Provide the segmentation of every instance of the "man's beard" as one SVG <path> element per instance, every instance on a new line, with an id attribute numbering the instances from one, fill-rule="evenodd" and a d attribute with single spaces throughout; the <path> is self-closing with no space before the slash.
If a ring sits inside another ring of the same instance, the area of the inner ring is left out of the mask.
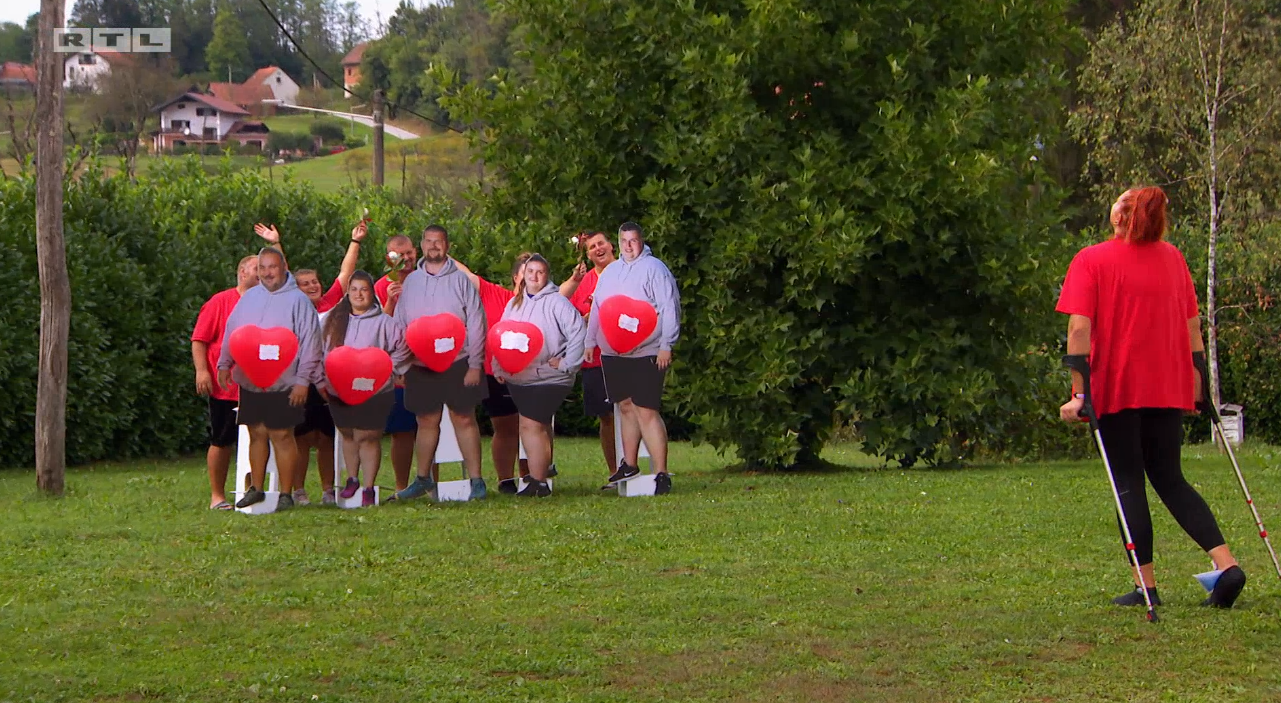
<path id="1" fill-rule="evenodd" d="M 434 256 L 430 254 L 424 254 L 424 259 L 427 263 L 434 264 L 438 264 L 446 262 L 447 257 L 444 253 L 438 256 Z"/>

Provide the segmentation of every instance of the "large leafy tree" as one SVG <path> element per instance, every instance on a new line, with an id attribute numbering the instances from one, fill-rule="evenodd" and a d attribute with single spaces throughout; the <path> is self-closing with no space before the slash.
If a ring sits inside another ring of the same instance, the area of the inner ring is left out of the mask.
<path id="1" fill-rule="evenodd" d="M 853 420 L 873 453 L 905 462 L 943 460 L 1012 399 L 1001 393 L 1024 381 L 1027 345 L 1044 333 L 1057 271 L 1042 265 L 1060 252 L 1056 192 L 1044 184 L 1037 147 L 1055 135 L 1060 63 L 1071 35 L 1062 2 L 790 0 L 759 4 L 725 0 L 510 0 L 499 6 L 522 27 L 532 62 L 526 79 L 463 88 L 442 103 L 456 116 L 485 124 L 476 144 L 499 181 L 486 203 L 495 218 L 540 221 L 569 231 L 639 220 L 680 282 L 684 302 L 683 339 L 677 347 L 670 397 L 699 423 L 702 437 L 737 452 L 750 465 L 778 467 L 812 462 L 838 421 Z"/>
<path id="2" fill-rule="evenodd" d="M 1079 139 L 1090 148 L 1090 175 L 1103 201 L 1115 196 L 1117 190 L 1136 183 L 1158 183 L 1168 190 L 1176 211 L 1207 232 L 1205 255 L 1205 308 L 1212 400 L 1220 402 L 1218 363 L 1218 247 L 1221 234 L 1235 229 L 1240 233 L 1263 220 L 1275 218 L 1281 181 L 1281 49 L 1281 8 L 1272 0 L 1144 0 L 1130 16 L 1104 30 L 1095 43 L 1080 76 L 1081 103 L 1073 114 L 1072 127 Z"/>
<path id="3" fill-rule="evenodd" d="M 229 3 L 225 3 L 219 8 L 214 22 L 212 39 L 206 49 L 205 55 L 208 68 L 219 80 L 242 81 L 254 70 L 249 45 L 244 28 L 238 16 Z"/>

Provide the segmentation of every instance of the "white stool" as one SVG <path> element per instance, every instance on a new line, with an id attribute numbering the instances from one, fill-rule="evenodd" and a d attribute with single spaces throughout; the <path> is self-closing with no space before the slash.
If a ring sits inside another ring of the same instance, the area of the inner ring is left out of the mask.
<path id="1" fill-rule="evenodd" d="M 444 473 L 443 465 L 456 463 L 463 468 L 463 457 L 453 425 L 451 414 L 447 406 L 444 406 L 441 418 L 439 439 L 434 461 L 441 467 L 440 474 Z M 442 502 L 465 501 L 471 500 L 471 483 L 463 469 L 464 478 L 460 480 L 446 481 L 437 481 L 437 501 Z"/>
<path id="2" fill-rule="evenodd" d="M 238 430 L 235 488 L 235 502 L 239 501 L 250 486 L 252 479 L 251 467 L 249 458 L 250 438 L 247 425 L 239 425 Z M 263 487 L 267 496 L 263 501 L 245 508 L 236 508 L 238 512 L 249 514 L 266 514 L 275 512 L 279 496 L 279 479 L 275 456 L 269 442 L 269 455 L 266 469 L 267 485 Z"/>

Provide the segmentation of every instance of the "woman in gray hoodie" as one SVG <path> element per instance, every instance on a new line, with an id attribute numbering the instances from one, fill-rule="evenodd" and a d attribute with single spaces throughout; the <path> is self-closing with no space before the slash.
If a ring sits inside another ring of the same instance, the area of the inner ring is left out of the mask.
<path id="1" fill-rule="evenodd" d="M 553 438 L 551 424 L 553 416 L 572 388 L 577 373 L 583 362 L 586 328 L 580 314 L 551 281 L 548 262 L 536 253 L 526 260 L 524 274 L 515 295 L 505 309 L 501 320 L 527 322 L 537 327 L 542 333 L 543 343 L 527 366 L 515 374 L 504 369 L 497 354 L 493 356 L 492 366 L 498 382 L 506 384 L 519 413 L 519 433 L 528 457 L 529 481 L 517 495 L 529 497 L 543 497 L 551 494 L 547 481 Z"/>
<path id="2" fill-rule="evenodd" d="M 383 430 L 394 400 L 392 378 L 388 379 L 373 397 L 358 405 L 350 405 L 341 400 L 335 391 L 327 376 L 321 385 L 328 398 L 335 425 L 343 438 L 343 451 L 348 477 L 340 495 L 346 500 L 363 487 L 362 506 L 372 506 L 375 498 L 374 486 L 381 460 Z M 347 294 L 328 314 L 324 327 L 323 336 L 326 358 L 336 349 L 343 346 L 358 349 L 374 347 L 387 352 L 393 362 L 393 375 L 402 375 L 408 368 L 411 353 L 405 341 L 403 326 L 390 315 L 384 313 L 376 301 L 372 276 L 364 271 L 356 271 L 351 277 Z M 357 477 L 363 468 L 363 484 Z"/>

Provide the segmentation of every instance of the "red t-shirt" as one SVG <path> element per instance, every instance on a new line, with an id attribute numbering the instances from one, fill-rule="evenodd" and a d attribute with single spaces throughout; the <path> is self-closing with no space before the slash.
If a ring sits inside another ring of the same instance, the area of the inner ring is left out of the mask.
<path id="1" fill-rule="evenodd" d="M 507 305 L 515 297 L 513 292 L 479 277 L 479 295 L 486 315 L 487 325 L 490 329 L 500 321 Z M 484 370 L 486 374 L 493 375 L 491 355 L 486 351 L 484 362 Z"/>
<path id="2" fill-rule="evenodd" d="M 201 308 L 191 338 L 192 342 L 204 342 L 207 346 L 206 359 L 209 371 L 213 378 L 213 390 L 211 397 L 216 399 L 238 401 L 238 387 L 233 381 L 229 387 L 225 389 L 219 386 L 217 378 L 217 364 L 227 321 L 241 296 L 237 288 L 231 288 L 214 295 Z"/>
<path id="3" fill-rule="evenodd" d="M 1194 373 L 1187 322 L 1198 315 L 1196 291 L 1187 264 L 1177 248 L 1166 242 L 1135 244 L 1115 239 L 1082 249 L 1069 266 L 1056 311 L 1085 316 L 1091 320 L 1091 388 L 1094 407 L 1099 416 L 1134 408 L 1175 408 L 1189 411 L 1194 408 Z"/>
<path id="4" fill-rule="evenodd" d="M 323 294 L 317 305 L 317 313 L 324 313 L 335 307 L 343 299 L 345 292 L 337 278 L 329 289 Z"/>
<path id="5" fill-rule="evenodd" d="M 599 277 L 594 267 L 588 271 L 570 299 L 571 304 L 586 318 L 590 312 L 593 301 L 592 297 L 597 286 Z M 584 363 L 582 368 L 595 368 L 600 366 L 600 350 L 598 346 L 595 351 L 594 361 L 590 363 Z"/>
<path id="6" fill-rule="evenodd" d="M 391 283 L 390 279 L 386 275 L 375 282 L 374 289 L 375 295 L 381 306 L 385 307 L 388 299 L 388 289 Z"/>

